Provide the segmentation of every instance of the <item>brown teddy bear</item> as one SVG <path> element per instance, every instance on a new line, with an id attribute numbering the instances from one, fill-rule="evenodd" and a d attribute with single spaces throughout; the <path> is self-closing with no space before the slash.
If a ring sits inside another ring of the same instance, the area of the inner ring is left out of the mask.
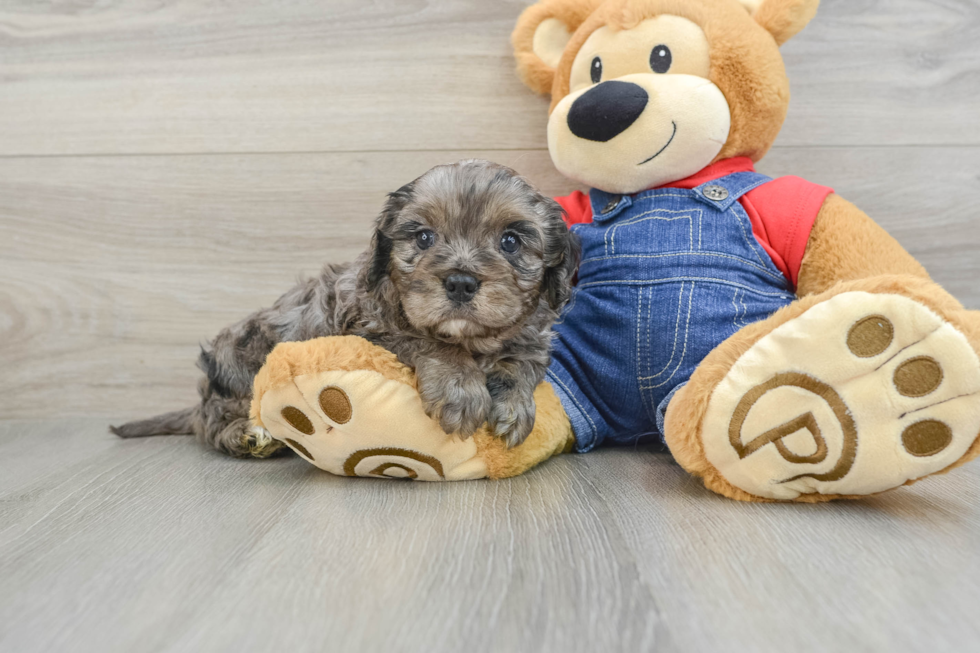
<path id="1" fill-rule="evenodd" d="M 584 247 L 576 293 L 560 319 L 549 377 L 536 396 L 539 418 L 527 443 L 508 451 L 485 432 L 466 442 L 444 434 L 419 410 L 410 372 L 367 344 L 291 343 L 278 346 L 257 378 L 252 418 L 316 464 L 335 473 L 441 479 L 510 476 L 570 447 L 585 452 L 601 444 L 662 440 L 680 464 L 718 494 L 747 501 L 819 501 L 878 493 L 961 465 L 980 453 L 980 312 L 969 311 L 937 285 L 903 248 L 856 207 L 826 188 L 795 177 L 769 179 L 752 168 L 771 146 L 785 118 L 790 89 L 778 47 L 814 18 L 819 0 L 543 0 L 524 11 L 512 36 L 520 74 L 531 89 L 552 95 L 547 143 L 557 169 L 594 190 L 559 199 Z M 301 438 L 282 411 L 301 402 L 310 428 Z M 398 392 L 378 393 L 379 380 L 400 384 Z M 359 410 L 377 423 L 352 427 Z M 356 364 L 343 363 L 353 346 L 361 352 Z M 373 446 L 359 450 L 362 432 Z"/>

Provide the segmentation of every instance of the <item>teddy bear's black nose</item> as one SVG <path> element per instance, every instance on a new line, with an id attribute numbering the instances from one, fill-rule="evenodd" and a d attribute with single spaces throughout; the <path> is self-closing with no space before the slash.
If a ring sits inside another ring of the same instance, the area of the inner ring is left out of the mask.
<path id="1" fill-rule="evenodd" d="M 567 117 L 567 124 L 573 134 L 583 139 L 601 142 L 606 142 L 623 132 L 635 122 L 643 112 L 649 99 L 647 92 L 637 84 L 619 81 L 607 81 L 597 85 L 576 99 L 573 103 Z"/>

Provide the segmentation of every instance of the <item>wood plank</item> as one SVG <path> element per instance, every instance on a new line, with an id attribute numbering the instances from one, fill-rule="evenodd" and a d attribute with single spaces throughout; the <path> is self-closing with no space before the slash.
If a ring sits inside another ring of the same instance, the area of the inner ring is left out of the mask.
<path id="1" fill-rule="evenodd" d="M 331 477 L 294 457 L 268 461 L 237 461 L 204 450 L 189 438 L 171 437 L 114 443 L 83 467 L 57 455 L 49 459 L 49 471 L 0 498 L 0 649 L 7 651 L 76 650 L 237 651 L 298 650 L 564 651 L 579 650 L 651 650 L 656 640 L 657 606 L 648 589 L 638 581 L 634 559 L 607 525 L 611 522 L 591 479 L 575 470 L 572 459 L 531 476 L 501 483 L 413 484 Z M 0 451 L 10 434 L 28 428 L 34 440 L 40 435 L 36 425 L 0 426 Z M 105 423 L 90 421 L 74 428 L 101 443 Z"/>
<path id="2" fill-rule="evenodd" d="M 120 441 L 106 434 L 101 419 L 0 423 L 0 650 L 24 653 L 46 650 L 155 651 L 380 650 L 475 651 L 858 651 L 972 651 L 980 633 L 974 616 L 980 599 L 980 468 L 977 464 L 874 499 L 817 506 L 742 504 L 711 495 L 663 454 L 621 448 L 560 457 L 515 480 L 430 484 L 331 477 L 293 456 L 265 461 L 236 461 L 206 450 L 188 437 Z M 37 457 L 9 457 L 32 441 Z M 34 473 L 10 477 L 31 464 Z"/>
<path id="3" fill-rule="evenodd" d="M 638 571 L 660 601 L 661 614 L 676 648 L 687 651 L 909 651 L 930 650 L 973 651 L 980 637 L 976 614 L 980 599 L 980 469 L 976 464 L 881 496 L 859 501 L 810 506 L 742 504 L 709 494 L 667 456 L 645 456 L 619 449 L 598 458 L 585 455 L 598 493 L 606 499 L 624 541 L 639 562 Z"/>
<path id="4" fill-rule="evenodd" d="M 171 0 L 91 6 L 9 2 L 0 7 L 0 156 L 129 153 L 282 152 L 505 149 L 544 148 L 547 101 L 522 87 L 515 75 L 508 35 L 526 0 L 487 2 L 479 0 L 423 1 L 298 0 L 287 5 L 259 3 L 220 4 Z M 885 9 L 879 3 L 825 0 L 816 22 L 783 48 L 795 96 L 780 145 L 980 144 L 980 122 L 974 118 L 980 102 L 980 11 L 974 0 L 892 0 Z"/>
<path id="5" fill-rule="evenodd" d="M 381 153 L 315 155 L 38 158 L 0 160 L 0 365 L 0 416 L 23 418 L 80 415 L 131 417 L 181 407 L 195 401 L 197 345 L 223 326 L 272 301 L 302 272 L 313 273 L 325 262 L 350 260 L 367 244 L 371 222 L 385 194 L 438 163 L 454 161 L 462 155 L 490 157 L 518 168 L 547 193 L 567 193 L 575 186 L 556 173 L 545 151 L 477 152 Z M 865 209 L 927 265 L 937 279 L 971 308 L 980 308 L 980 257 L 980 229 L 976 228 L 974 198 L 980 194 L 980 182 L 972 172 L 980 167 L 980 148 L 910 148 L 897 157 L 894 148 L 777 150 L 760 167 L 770 175 L 794 173 L 833 187 Z"/>

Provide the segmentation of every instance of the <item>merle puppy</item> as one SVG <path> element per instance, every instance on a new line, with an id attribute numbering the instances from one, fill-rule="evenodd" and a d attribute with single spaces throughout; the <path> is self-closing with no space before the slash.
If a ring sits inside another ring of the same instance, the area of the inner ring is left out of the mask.
<path id="1" fill-rule="evenodd" d="M 276 343 L 334 335 L 357 334 L 389 350 L 415 371 L 425 410 L 448 433 L 470 436 L 485 422 L 511 446 L 521 443 L 533 428 L 535 410 L 532 395 L 548 367 L 552 324 L 568 298 L 578 259 L 578 241 L 564 225 L 560 205 L 539 193 L 511 169 L 486 161 L 470 160 L 434 168 L 390 195 L 377 221 L 370 247 L 351 264 L 327 265 L 319 276 L 301 282 L 273 304 L 219 333 L 201 354 L 197 365 L 206 373 L 199 385 L 200 405 L 111 429 L 121 437 L 193 433 L 220 451 L 239 457 L 267 457 L 282 446 L 262 430 L 253 428 L 248 420 L 253 378 Z"/>

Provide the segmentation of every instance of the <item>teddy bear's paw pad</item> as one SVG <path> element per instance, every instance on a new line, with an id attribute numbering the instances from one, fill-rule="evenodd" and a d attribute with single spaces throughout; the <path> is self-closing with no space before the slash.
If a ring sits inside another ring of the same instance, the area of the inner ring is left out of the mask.
<path id="1" fill-rule="evenodd" d="M 417 391 L 408 385 L 388 379 L 372 371 L 328 371 L 294 377 L 292 382 L 264 392 L 261 402 L 261 418 L 269 432 L 306 460 L 327 471 L 337 475 L 427 481 L 459 480 L 486 477 L 486 466 L 477 456 L 476 444 L 446 434 L 425 414 Z"/>
<path id="2" fill-rule="evenodd" d="M 852 292 L 839 294 L 778 327 L 756 343 L 738 360 L 712 394 L 702 430 L 706 457 L 730 483 L 752 495 L 789 501 L 803 494 L 848 495 L 874 494 L 941 471 L 962 458 L 980 433 L 980 361 L 964 335 L 930 309 L 903 296 Z"/>

